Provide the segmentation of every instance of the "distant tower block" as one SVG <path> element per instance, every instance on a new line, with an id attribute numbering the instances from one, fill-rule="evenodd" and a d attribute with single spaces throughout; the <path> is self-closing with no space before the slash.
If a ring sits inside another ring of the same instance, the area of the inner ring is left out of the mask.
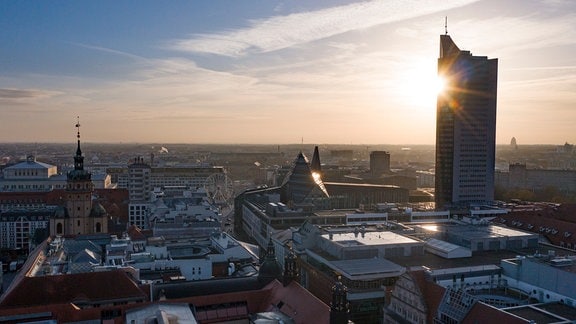
<path id="1" fill-rule="evenodd" d="M 517 149 L 518 148 L 517 145 L 517 141 L 515 137 L 512 137 L 510 144 L 510 145 L 513 149 Z"/>
<path id="2" fill-rule="evenodd" d="M 385 173 L 390 173 L 390 156 L 389 152 L 383 151 L 372 151 L 370 154 L 370 171 L 372 176 L 379 176 Z"/>

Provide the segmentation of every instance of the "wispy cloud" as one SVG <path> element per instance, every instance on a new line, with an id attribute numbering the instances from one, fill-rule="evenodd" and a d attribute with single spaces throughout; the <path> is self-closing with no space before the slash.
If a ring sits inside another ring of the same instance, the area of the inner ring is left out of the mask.
<path id="1" fill-rule="evenodd" d="M 88 49 L 99 51 L 116 55 L 132 59 L 138 61 L 143 61 L 147 62 L 149 60 L 146 58 L 141 56 L 118 50 L 105 47 L 97 46 L 88 44 L 73 42 L 75 43 L 69 43 L 71 44 Z"/>
<path id="2" fill-rule="evenodd" d="M 175 40 L 170 48 L 181 51 L 207 53 L 235 57 L 241 56 L 253 52 L 267 52 L 282 49 L 341 34 L 351 31 L 364 29 L 379 25 L 416 17 L 467 5 L 479 0 L 446 0 L 441 2 L 433 0 L 406 0 L 400 1 L 380 0 L 357 3 L 315 11 L 291 14 L 286 16 L 276 16 L 265 19 L 253 20 L 249 22 L 249 26 L 242 29 L 195 35 L 189 39 Z"/>
<path id="3" fill-rule="evenodd" d="M 0 100 L 22 100 L 42 98 L 50 97 L 58 94 L 58 92 L 54 92 L 42 90 L 30 89 L 18 89 L 4 88 L 0 88 Z"/>
<path id="4" fill-rule="evenodd" d="M 535 14 L 525 16 L 515 17 L 500 16 L 482 20 L 479 22 L 473 19 L 463 20 L 457 23 L 454 29 L 462 31 L 467 35 L 467 42 L 471 48 L 475 48 L 475 51 L 485 51 L 494 55 L 504 55 L 510 52 L 515 52 L 539 49 L 547 47 L 560 46 L 576 44 L 576 32 L 574 28 L 574 23 L 576 16 L 573 12 L 568 12 L 563 15 L 557 15 L 553 18 Z M 483 28 L 477 28 L 479 24 Z"/>

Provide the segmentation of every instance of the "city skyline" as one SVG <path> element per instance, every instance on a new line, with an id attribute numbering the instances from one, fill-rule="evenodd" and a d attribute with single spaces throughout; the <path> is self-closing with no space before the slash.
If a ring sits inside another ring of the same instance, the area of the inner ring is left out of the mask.
<path id="1" fill-rule="evenodd" d="M 492 0 L 444 1 L 440 3 L 426 0 L 357 2 L 327 0 L 319 2 L 296 1 L 288 3 L 274 1 L 212 2 L 141 2 L 5 1 L 0 3 L 0 39 L 4 45 L 0 57 L 0 142 L 70 142 L 74 141 L 76 115 L 81 117 L 83 142 L 125 142 L 245 144 L 283 144 L 304 142 L 322 144 L 434 144 L 436 103 L 434 80 L 438 56 L 438 37 L 445 33 L 444 18 L 448 17 L 447 32 L 461 48 L 499 59 L 498 106 L 496 142 L 505 145 L 514 136 L 520 144 L 557 144 L 576 142 L 576 135 L 571 132 L 576 113 L 571 107 L 576 101 L 576 60 L 572 54 L 576 48 L 576 32 L 572 28 L 576 15 L 576 3 L 558 0 L 505 2 Z"/>

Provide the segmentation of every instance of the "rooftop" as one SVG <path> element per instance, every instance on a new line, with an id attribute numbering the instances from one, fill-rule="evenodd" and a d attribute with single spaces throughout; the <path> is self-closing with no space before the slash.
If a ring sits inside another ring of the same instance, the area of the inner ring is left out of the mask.
<path id="1" fill-rule="evenodd" d="M 338 260 L 332 260 L 328 261 L 324 256 L 326 255 L 307 250 L 309 255 L 331 268 L 335 273 L 339 273 L 349 280 L 377 280 L 389 277 L 399 276 L 405 271 L 404 267 L 385 259 L 381 258 L 358 259 Z"/>
<path id="2" fill-rule="evenodd" d="M 567 305 L 564 305 L 560 303 L 551 303 L 547 304 L 542 304 L 530 305 L 506 308 L 503 310 L 507 312 L 528 320 L 533 323 L 572 323 L 576 318 L 576 309 Z"/>
<path id="3" fill-rule="evenodd" d="M 492 238 L 501 237 L 523 237 L 535 234 L 523 231 L 505 227 L 493 225 L 476 225 L 466 224 L 444 223 L 439 223 L 434 226 L 434 231 L 448 232 L 462 237 L 466 237 L 470 239 Z M 430 226 L 421 226 L 417 225 L 413 227 L 418 227 L 428 231 L 430 231 Z"/>
<path id="4" fill-rule="evenodd" d="M 24 169 L 45 169 L 54 168 L 55 166 L 46 163 L 35 161 L 37 160 L 30 160 L 29 158 L 29 160 L 21 162 L 11 166 L 10 166 L 5 169 L 19 169 L 17 170 Z"/>
<path id="5" fill-rule="evenodd" d="M 323 234 L 322 238 L 335 242 L 343 246 L 355 246 L 378 245 L 400 244 L 413 243 L 420 243 L 420 241 L 389 231 L 381 231 L 377 232 L 365 232 L 363 233 L 359 232 L 337 233 Z"/>
<path id="6" fill-rule="evenodd" d="M 371 259 L 362 259 L 346 260 L 332 261 L 331 263 L 338 272 L 349 279 L 354 280 L 361 280 L 380 279 L 383 277 L 392 276 L 396 276 L 400 274 L 404 271 L 404 267 L 403 267 L 385 259 L 379 258 L 373 258 Z"/>
<path id="7" fill-rule="evenodd" d="M 17 289 L 10 290 L 2 299 L 0 303 L 0 307 L 18 307 L 40 305 L 44 305 L 48 299 L 53 304 L 64 303 L 96 303 L 109 301 L 126 300 L 137 300 L 144 301 L 147 297 L 128 276 L 127 274 L 120 270 L 110 271 L 85 273 L 36 277 L 24 277 L 19 284 Z M 103 290 L 102 287 L 108 287 Z"/>

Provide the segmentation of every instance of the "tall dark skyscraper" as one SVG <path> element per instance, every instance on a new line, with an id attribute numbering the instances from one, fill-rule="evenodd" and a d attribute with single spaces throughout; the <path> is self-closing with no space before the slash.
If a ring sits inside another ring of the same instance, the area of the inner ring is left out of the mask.
<path id="1" fill-rule="evenodd" d="M 462 207 L 494 201 L 495 134 L 496 128 L 497 77 L 498 59 L 489 59 L 485 56 L 474 56 L 468 51 L 460 50 L 448 34 L 440 36 L 440 56 L 438 60 L 438 75 L 445 79 L 446 87 L 437 100 L 436 146 L 435 200 L 437 208 L 450 207 Z"/>

